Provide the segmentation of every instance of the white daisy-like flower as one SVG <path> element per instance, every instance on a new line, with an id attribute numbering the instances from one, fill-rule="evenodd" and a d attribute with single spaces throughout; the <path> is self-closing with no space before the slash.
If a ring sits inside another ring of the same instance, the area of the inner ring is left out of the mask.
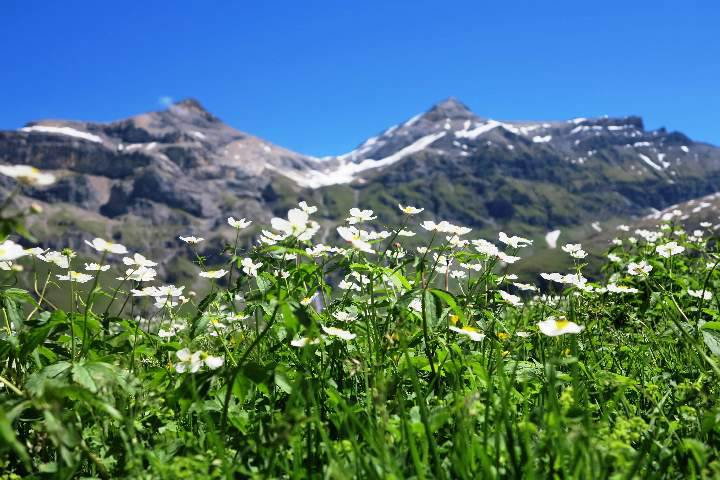
<path id="1" fill-rule="evenodd" d="M 120 244 L 109 242 L 101 238 L 97 237 L 92 240 L 92 242 L 86 240 L 85 243 L 92 247 L 99 252 L 118 254 L 124 254 L 128 253 L 127 248 Z"/>
<path id="2" fill-rule="evenodd" d="M 244 273 L 252 277 L 257 277 L 258 273 L 258 269 L 264 264 L 260 262 L 254 263 L 251 258 L 245 257 L 241 262 L 242 269 Z"/>
<path id="3" fill-rule="evenodd" d="M 613 262 L 617 263 L 622 261 L 621 257 L 615 254 L 611 253 L 608 254 L 608 259 L 612 262 Z"/>
<path id="4" fill-rule="evenodd" d="M 504 301 L 516 307 L 519 307 L 523 305 L 523 303 L 520 297 L 509 293 L 502 290 L 498 290 L 498 292 Z"/>
<path id="5" fill-rule="evenodd" d="M 408 215 L 415 215 L 420 213 L 425 210 L 423 209 L 425 208 L 417 208 L 413 206 L 403 206 L 400 204 L 398 204 L 398 208 L 404 213 Z"/>
<path id="6" fill-rule="evenodd" d="M 11 261 L 27 255 L 26 250 L 20 245 L 16 243 L 11 240 L 4 240 L 0 245 L 0 261 Z"/>
<path id="7" fill-rule="evenodd" d="M 412 237 L 416 235 L 416 233 L 409 230 L 403 229 L 402 229 L 397 232 L 398 236 L 407 237 Z"/>
<path id="8" fill-rule="evenodd" d="M 178 238 L 182 241 L 189 244 L 197 244 L 205 240 L 201 237 L 189 236 L 179 236 Z"/>
<path id="9" fill-rule="evenodd" d="M 668 258 L 675 255 L 682 253 L 685 249 L 685 248 L 674 241 L 672 241 L 662 245 L 658 245 L 655 250 L 661 257 Z"/>
<path id="10" fill-rule="evenodd" d="M 323 325 L 321 327 L 324 332 L 328 335 L 342 339 L 348 341 L 354 339 L 356 335 L 346 330 L 334 327 L 330 327 Z"/>
<path id="11" fill-rule="evenodd" d="M 122 261 L 125 265 L 129 266 L 152 267 L 156 266 L 157 263 L 148 259 L 139 253 L 135 253 L 132 257 L 123 257 Z"/>
<path id="12" fill-rule="evenodd" d="M 371 245 L 367 240 L 369 239 L 367 232 L 360 230 L 353 226 L 349 227 L 339 226 L 336 229 L 338 233 L 343 239 L 351 244 L 353 248 L 368 253 L 375 253 Z"/>
<path id="13" fill-rule="evenodd" d="M 580 244 L 567 244 L 562 247 L 562 250 L 570 255 L 571 257 L 580 259 L 584 258 L 588 255 L 582 248 Z"/>
<path id="14" fill-rule="evenodd" d="M 240 220 L 233 218 L 235 217 L 230 217 L 226 220 L 231 227 L 239 230 L 247 228 L 252 222 L 253 221 L 248 221 L 244 218 L 238 219 Z"/>
<path id="15" fill-rule="evenodd" d="M 200 272 L 199 275 L 201 277 L 213 279 L 217 279 L 223 277 L 229 272 L 223 269 L 219 269 L 217 270 L 212 270 Z"/>
<path id="16" fill-rule="evenodd" d="M 175 352 L 179 362 L 174 365 L 174 367 L 177 373 L 183 373 L 187 372 L 194 373 L 200 370 L 203 364 L 201 357 L 201 352 L 191 352 L 188 348 L 184 348 Z"/>
<path id="17" fill-rule="evenodd" d="M 696 298 L 700 298 L 704 300 L 711 300 L 712 298 L 712 294 L 710 291 L 704 290 L 696 290 L 688 289 L 687 291 L 688 295 L 689 295 Z"/>
<path id="18" fill-rule="evenodd" d="M 368 221 L 378 218 L 374 214 L 373 210 L 362 210 L 354 207 L 349 210 L 350 217 L 346 218 L 346 222 L 351 225 Z"/>
<path id="19" fill-rule="evenodd" d="M 643 276 L 647 275 L 652 271 L 653 267 L 643 260 L 639 262 L 629 262 L 627 270 L 630 275 L 638 276 Z"/>
<path id="20" fill-rule="evenodd" d="M 571 334 L 576 334 L 581 332 L 584 328 L 584 327 L 566 319 L 564 316 L 557 317 L 551 316 L 547 320 L 539 322 L 538 323 L 539 330 L 544 334 L 552 337 L 570 333 Z"/>
<path id="21" fill-rule="evenodd" d="M 499 260 L 508 264 L 512 264 L 520 260 L 521 258 L 522 257 L 516 256 L 512 256 L 507 254 L 503 252 L 498 252 L 497 256 Z"/>
<path id="22" fill-rule="evenodd" d="M 527 246 L 532 245 L 533 241 L 529 239 L 517 236 L 509 236 L 503 232 L 499 232 L 499 241 L 514 248 L 522 248 Z"/>
<path id="23" fill-rule="evenodd" d="M 611 283 L 606 286 L 608 292 L 615 293 L 637 293 L 640 291 L 633 287 L 629 287 L 624 285 L 620 285 L 613 283 Z"/>
<path id="24" fill-rule="evenodd" d="M 299 204 L 300 209 L 307 213 L 309 215 L 313 214 L 313 213 L 317 212 L 318 208 L 316 206 L 312 206 L 308 205 L 306 201 L 300 201 Z"/>
<path id="25" fill-rule="evenodd" d="M 535 286 L 535 285 L 517 282 L 512 282 L 512 286 L 513 285 L 519 289 L 525 291 L 538 291 L 538 287 Z"/>
<path id="26" fill-rule="evenodd" d="M 126 271 L 125 277 L 118 277 L 117 280 L 128 280 L 138 282 L 148 282 L 154 280 L 157 274 L 156 270 L 148 267 L 135 267 L 133 268 L 128 268 Z"/>
<path id="27" fill-rule="evenodd" d="M 451 325 L 448 329 L 456 333 L 467 336 L 469 338 L 473 341 L 478 342 L 482 341 L 486 336 L 486 335 L 474 327 L 466 326 L 459 328 Z"/>
<path id="28" fill-rule="evenodd" d="M 338 311 L 333 314 L 334 318 L 335 318 L 340 321 L 347 322 L 352 322 L 356 320 L 357 320 L 357 314 L 351 312 L 345 311 Z"/>
<path id="29" fill-rule="evenodd" d="M 311 304 L 314 300 L 317 297 L 318 293 L 314 293 L 314 294 L 308 297 L 301 299 L 299 303 L 304 306 L 307 306 Z"/>
<path id="30" fill-rule="evenodd" d="M 53 184 L 56 180 L 55 176 L 51 174 L 43 172 L 36 168 L 28 165 L 0 165 L 0 174 L 2 174 L 13 178 L 19 182 L 31 186 L 47 186 Z"/>
<path id="31" fill-rule="evenodd" d="M 89 275 L 81 272 L 71 271 L 67 274 L 61 275 L 56 275 L 59 280 L 76 282 L 77 283 L 85 283 L 95 278 L 91 275 Z"/>
<path id="32" fill-rule="evenodd" d="M 112 267 L 109 265 L 102 265 L 102 266 L 96 263 L 85 263 L 85 270 L 90 271 L 106 271 L 110 269 Z"/>

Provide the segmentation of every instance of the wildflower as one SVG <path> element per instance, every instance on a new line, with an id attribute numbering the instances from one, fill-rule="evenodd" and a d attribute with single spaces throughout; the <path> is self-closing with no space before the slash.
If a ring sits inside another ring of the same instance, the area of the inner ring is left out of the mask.
<path id="1" fill-rule="evenodd" d="M 333 314 L 334 318 L 335 318 L 340 321 L 347 322 L 352 322 L 356 320 L 357 320 L 357 314 L 351 312 L 345 311 L 338 311 Z"/>
<path id="2" fill-rule="evenodd" d="M 96 263 L 85 263 L 85 270 L 90 271 L 106 271 L 112 267 L 109 265 L 104 265 L 102 266 Z"/>
<path id="3" fill-rule="evenodd" d="M 399 236 L 406 237 L 411 237 L 416 235 L 416 233 L 409 230 L 402 229 L 397 232 L 398 237 Z"/>
<path id="4" fill-rule="evenodd" d="M 48 249 L 43 249 L 39 247 L 34 247 L 25 250 L 25 254 L 29 256 L 38 257 L 45 254 L 50 250 Z"/>
<path id="5" fill-rule="evenodd" d="M 179 362 L 175 364 L 174 369 L 175 367 L 176 372 L 181 373 L 188 371 L 192 373 L 198 372 L 203 363 L 200 357 L 200 352 L 196 352 L 192 353 L 188 348 L 184 348 L 175 352 Z"/>
<path id="6" fill-rule="evenodd" d="M 616 263 L 621 262 L 622 259 L 618 255 L 611 253 L 608 254 L 608 258 L 611 262 L 615 262 Z"/>
<path id="7" fill-rule="evenodd" d="M 336 337 L 346 341 L 354 339 L 356 335 L 348 331 L 339 328 L 333 327 L 328 327 L 322 324 L 321 329 L 328 335 Z"/>
<path id="8" fill-rule="evenodd" d="M 27 255 L 27 254 L 24 248 L 11 240 L 6 240 L 0 244 L 0 261 L 9 261 L 14 260 L 23 256 Z"/>
<path id="9" fill-rule="evenodd" d="M 541 332 L 546 335 L 552 337 L 562 335 L 568 333 L 576 334 L 581 332 L 585 328 L 567 319 L 563 316 L 558 317 L 550 316 L 547 320 L 539 322 L 537 324 Z"/>
<path id="10" fill-rule="evenodd" d="M 637 293 L 640 291 L 639 290 L 635 288 L 622 285 L 618 285 L 614 283 L 611 283 L 607 285 L 607 291 L 613 293 Z"/>
<path id="11" fill-rule="evenodd" d="M 271 224 L 274 229 L 282 233 L 280 240 L 294 235 L 299 241 L 306 241 L 311 239 L 312 237 L 320 228 L 318 223 L 310 220 L 307 212 L 297 208 L 293 208 L 288 211 L 288 220 L 276 217 L 271 220 Z"/>
<path id="12" fill-rule="evenodd" d="M 585 258 L 588 254 L 582 249 L 580 244 L 567 244 L 562 247 L 562 250 L 569 254 L 571 257 L 579 259 Z"/>
<path id="13" fill-rule="evenodd" d="M 687 291 L 688 295 L 705 300 L 711 300 L 712 298 L 712 294 L 710 291 L 702 290 L 694 290 L 688 289 Z"/>
<path id="14" fill-rule="evenodd" d="M 185 237 L 181 236 L 177 237 L 182 241 L 189 244 L 197 244 L 205 240 L 201 237 L 189 236 Z"/>
<path id="15" fill-rule="evenodd" d="M 508 255 L 503 252 L 498 252 L 497 255 L 498 259 L 508 264 L 512 264 L 520 260 L 521 258 L 522 257 Z"/>
<path id="16" fill-rule="evenodd" d="M 313 214 L 313 213 L 317 212 L 318 208 L 315 206 L 310 206 L 304 201 L 300 201 L 299 204 L 300 209 L 307 213 L 309 215 Z"/>
<path id="17" fill-rule="evenodd" d="M 710 228 L 712 225 L 712 223 L 708 222 L 701 222 L 699 225 L 700 227 L 705 228 Z"/>
<path id="18" fill-rule="evenodd" d="M 137 267 L 133 268 L 126 269 L 125 277 L 118 277 L 117 280 L 128 280 L 138 282 L 147 282 L 151 281 L 155 279 L 157 273 L 154 269 L 146 267 Z"/>
<path id="19" fill-rule="evenodd" d="M 619 246 L 623 243 L 621 239 L 617 238 L 613 238 L 611 242 L 614 245 Z"/>
<path id="20" fill-rule="evenodd" d="M 552 273 L 541 273 L 540 275 L 543 279 L 551 281 L 558 283 L 565 283 L 565 276 L 559 273 L 554 272 Z"/>
<path id="21" fill-rule="evenodd" d="M 404 213 L 408 215 L 415 215 L 420 213 L 425 210 L 423 209 L 425 208 L 417 208 L 413 206 L 403 206 L 400 204 L 398 204 L 398 208 Z"/>
<path id="22" fill-rule="evenodd" d="M 55 176 L 51 174 L 43 172 L 36 168 L 28 165 L 0 165 L 0 174 L 6 175 L 15 179 L 19 182 L 31 186 L 47 186 L 53 184 L 56 180 Z"/>
<path id="23" fill-rule="evenodd" d="M 300 302 L 301 305 L 306 306 L 310 305 L 316 297 L 317 295 L 317 293 L 314 294 L 308 297 L 303 298 Z"/>
<path id="24" fill-rule="evenodd" d="M 351 225 L 368 221 L 378 218 L 372 214 L 374 214 L 373 210 L 361 210 L 354 207 L 349 210 L 350 217 L 346 218 L 346 222 Z"/>
<path id="25" fill-rule="evenodd" d="M 522 248 L 527 246 L 532 245 L 533 241 L 522 237 L 516 236 L 509 237 L 508 235 L 503 232 L 499 232 L 499 241 L 514 248 Z"/>
<path id="26" fill-rule="evenodd" d="M 110 242 L 98 237 L 91 242 L 86 240 L 85 243 L 89 245 L 99 252 L 119 254 L 124 254 L 128 253 L 127 248 L 123 245 Z"/>
<path id="27" fill-rule="evenodd" d="M 248 275 L 252 277 L 257 277 L 258 273 L 258 269 L 264 264 L 260 262 L 256 263 L 253 263 L 252 259 L 245 257 L 241 262 L 243 272 Z"/>
<path id="28" fill-rule="evenodd" d="M 504 301 L 516 307 L 519 307 L 523 305 L 523 302 L 522 302 L 520 297 L 509 293 L 502 290 L 498 290 L 498 292 Z"/>
<path id="29" fill-rule="evenodd" d="M 320 340 L 316 338 L 315 339 L 311 339 L 307 337 L 301 337 L 291 341 L 290 344 L 295 347 L 300 348 L 305 347 L 303 346 L 309 345 L 318 344 Z"/>
<path id="30" fill-rule="evenodd" d="M 657 252 L 661 257 L 668 258 L 671 256 L 682 253 L 685 249 L 683 246 L 678 245 L 676 241 L 672 241 L 665 244 L 657 246 L 656 249 Z"/>
<path id="31" fill-rule="evenodd" d="M 368 241 L 368 237 L 367 233 L 354 227 L 349 227 L 339 226 L 336 230 L 340 236 L 351 244 L 353 248 L 368 253 L 375 253 Z"/>
<path id="32" fill-rule="evenodd" d="M 474 328 L 469 326 L 465 326 L 460 328 L 454 326 L 450 326 L 449 329 L 454 332 L 469 337 L 472 341 L 479 342 L 483 340 L 486 336 L 485 334 Z"/>
<path id="33" fill-rule="evenodd" d="M 229 217 L 227 220 L 228 224 L 232 227 L 239 230 L 247 228 L 252 222 L 253 221 L 248 221 L 244 218 L 237 220 L 233 217 Z"/>
<path id="34" fill-rule="evenodd" d="M 645 261 L 641 261 L 637 263 L 631 261 L 628 265 L 628 273 L 631 275 L 639 275 L 643 276 L 648 275 L 652 269 L 654 268 Z"/>
<path id="35" fill-rule="evenodd" d="M 421 299 L 417 298 L 415 298 L 409 303 L 408 307 L 412 310 L 418 313 L 422 313 L 422 303 Z"/>
<path id="36" fill-rule="evenodd" d="M 339 282 L 338 287 L 339 288 L 343 290 L 350 290 L 361 291 L 361 287 L 358 285 L 352 282 L 345 279 L 344 279 Z"/>
<path id="37" fill-rule="evenodd" d="M 517 336 L 523 338 L 527 338 L 531 336 L 531 334 L 530 332 L 522 331 L 518 331 L 514 334 Z"/>
<path id="38" fill-rule="evenodd" d="M 224 364 L 224 358 L 219 356 L 213 356 L 206 353 L 202 352 L 200 356 L 205 365 L 210 369 L 214 370 L 220 367 Z"/>
<path id="39" fill-rule="evenodd" d="M 454 279 L 462 279 L 467 277 L 467 273 L 461 270 L 452 270 L 450 273 L 450 277 Z"/>
<path id="40" fill-rule="evenodd" d="M 631 228 L 627 225 L 619 225 L 618 224 L 617 229 L 621 231 L 628 232 L 630 229 Z"/>
<path id="41" fill-rule="evenodd" d="M 218 269 L 220 270 L 212 270 L 200 272 L 199 275 L 201 277 L 213 279 L 217 279 L 223 277 L 229 272 L 223 269 Z"/>
<path id="42" fill-rule="evenodd" d="M 158 331 L 158 336 L 161 338 L 170 338 L 175 336 L 179 331 L 183 329 L 183 325 L 178 323 L 173 323 L 169 325 L 167 330 L 160 328 Z"/>
<path id="43" fill-rule="evenodd" d="M 478 252 L 487 256 L 492 257 L 497 256 L 499 252 L 498 248 L 495 245 L 488 241 L 483 239 L 478 239 L 470 241 Z"/>
<path id="44" fill-rule="evenodd" d="M 125 265 L 130 266 L 153 267 L 157 265 L 157 263 L 147 259 L 147 258 L 142 255 L 138 253 L 134 253 L 133 257 L 123 257 L 122 261 Z"/>
<path id="45" fill-rule="evenodd" d="M 513 285 L 519 289 L 525 291 L 537 291 L 538 289 L 537 287 L 531 284 L 520 283 L 518 282 L 513 282 L 512 285 Z"/>
<path id="46" fill-rule="evenodd" d="M 67 274 L 63 275 L 56 275 L 59 280 L 70 281 L 78 283 L 85 283 L 95 278 L 91 275 L 75 271 L 71 271 Z"/>

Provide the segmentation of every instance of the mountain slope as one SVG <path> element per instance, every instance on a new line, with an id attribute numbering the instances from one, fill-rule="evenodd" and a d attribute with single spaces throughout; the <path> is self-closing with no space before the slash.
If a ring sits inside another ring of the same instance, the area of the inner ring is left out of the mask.
<path id="1" fill-rule="evenodd" d="M 31 123 L 17 131 L 0 132 L 0 163 L 26 164 L 55 171 L 60 180 L 50 188 L 25 190 L 20 201 L 43 201 L 53 213 L 36 221 L 45 243 L 63 245 L 65 240 L 52 235 L 60 227 L 77 244 L 85 237 L 74 230 L 107 235 L 147 251 L 184 251 L 173 233 L 199 233 L 209 238 L 208 252 L 233 235 L 225 223 L 226 216 L 247 217 L 262 223 L 304 198 L 318 205 L 326 229 L 342 219 L 351 206 L 374 208 L 386 222 L 400 222 L 397 202 L 425 207 L 424 215 L 465 224 L 489 236 L 503 229 L 542 239 L 550 230 L 563 230 L 565 238 L 606 223 L 618 222 L 720 190 L 720 149 L 662 129 L 647 132 L 640 117 L 577 119 L 565 121 L 529 122 L 498 121 L 478 116 L 452 97 L 399 125 L 392 126 L 345 155 L 321 159 L 293 152 L 228 126 L 193 100 L 180 101 L 167 109 L 109 123 L 97 123 L 49 120 Z M 159 227 L 170 236 L 148 235 L 148 229 Z M 8 191 L 13 181 L 2 178 L 0 188 Z M 62 214 L 72 208 L 73 215 Z"/>

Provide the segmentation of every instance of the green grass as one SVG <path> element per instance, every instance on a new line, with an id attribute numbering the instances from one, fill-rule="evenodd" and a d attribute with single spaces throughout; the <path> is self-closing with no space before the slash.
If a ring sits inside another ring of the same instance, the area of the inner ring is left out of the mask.
<path id="1" fill-rule="evenodd" d="M 375 478 L 379 479 L 468 478 L 717 478 L 720 474 L 720 368 L 720 322 L 718 254 L 714 243 L 667 232 L 658 244 L 674 240 L 686 248 L 683 253 L 664 259 L 645 241 L 613 248 L 620 261 L 602 263 L 597 283 L 549 284 L 543 294 L 517 290 L 494 257 L 481 254 L 471 245 L 450 247 L 444 233 L 435 234 L 428 255 L 397 255 L 396 236 L 371 242 L 376 254 L 351 249 L 312 258 L 294 237 L 226 255 L 225 274 L 219 281 L 194 280 L 195 296 L 186 288 L 177 307 L 155 307 L 156 299 L 130 295 L 130 289 L 148 285 L 114 280 L 125 268 L 119 255 L 104 256 L 115 267 L 82 284 L 56 280 L 65 271 L 36 259 L 19 259 L 25 274 L 53 280 L 44 295 L 15 287 L 16 272 L 4 272 L 0 353 L 0 478 Z M 564 260 L 570 273 L 584 272 L 584 260 L 539 258 L 524 274 Z M 565 319 L 583 327 L 581 332 L 547 337 L 538 326 L 552 316 L 549 326 L 566 327 Z M 167 270 L 181 278 L 192 275 L 197 266 L 178 258 Z M 453 258 L 451 269 L 470 274 L 457 280 L 440 269 L 434 253 Z M 628 262 L 646 260 L 653 268 L 648 276 L 629 275 Z M 339 208 L 350 203 L 351 189 L 339 187 L 344 193 L 331 200 Z M 613 293 L 604 288 L 610 282 L 634 288 L 634 293 Z M 240 263 L 246 257 L 262 264 L 256 277 Z M 405 227 L 419 232 L 416 219 L 392 214 Z M 499 291 L 515 293 L 523 303 L 516 305 Z M 711 292 L 705 301 L 688 294 L 697 290 Z M 356 289 L 339 289 L 337 278 L 356 285 Z M 498 243 L 509 255 L 525 253 Z M 184 363 L 185 349 L 198 355 Z M 315 295 L 325 307 L 305 301 Z M 387 201 L 379 211 L 395 207 Z"/>

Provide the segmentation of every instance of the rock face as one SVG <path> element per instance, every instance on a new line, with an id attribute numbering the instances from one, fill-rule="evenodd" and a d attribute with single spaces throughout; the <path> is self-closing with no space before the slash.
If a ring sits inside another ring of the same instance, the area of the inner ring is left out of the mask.
<path id="1" fill-rule="evenodd" d="M 55 172 L 60 180 L 49 188 L 23 191 L 24 196 L 47 203 L 53 212 L 69 208 L 81 219 L 63 221 L 80 230 L 111 235 L 141 249 L 181 249 L 174 239 L 178 233 L 229 232 L 224 228 L 226 216 L 247 217 L 261 223 L 303 198 L 318 204 L 327 227 L 343 217 L 349 207 L 357 205 L 375 209 L 389 221 L 398 220 L 397 202 L 425 207 L 427 216 L 464 223 L 488 233 L 503 228 L 531 235 L 613 219 L 641 215 L 720 190 L 720 148 L 693 141 L 679 132 L 646 131 L 640 117 L 574 119 L 565 121 L 509 122 L 479 117 L 453 97 L 400 125 L 392 126 L 345 155 L 321 159 L 293 152 L 228 126 L 192 99 L 179 102 L 166 109 L 108 123 L 43 120 L 14 131 L 0 132 L 0 163 L 27 164 Z M 59 215 L 44 218 L 51 233 Z M 0 178 L 0 187 L 7 190 L 12 182 Z"/>

